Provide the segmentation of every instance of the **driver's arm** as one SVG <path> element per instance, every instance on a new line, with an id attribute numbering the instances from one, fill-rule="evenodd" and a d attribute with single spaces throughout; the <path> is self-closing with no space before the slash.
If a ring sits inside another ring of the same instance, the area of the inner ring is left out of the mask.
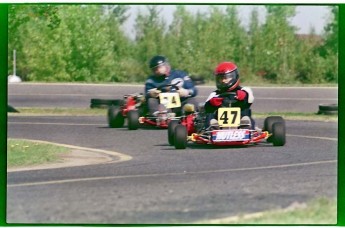
<path id="1" fill-rule="evenodd" d="M 183 77 L 184 82 L 183 87 L 184 89 L 188 90 L 188 95 L 191 97 L 195 97 L 198 93 L 198 91 L 190 77 L 187 75 Z"/>
<path id="2" fill-rule="evenodd" d="M 222 97 L 218 97 L 217 93 L 216 92 L 212 92 L 207 99 L 205 103 L 204 108 L 206 113 L 213 113 L 215 111 L 222 105 L 223 99 Z"/>
<path id="3" fill-rule="evenodd" d="M 158 93 L 157 87 L 153 80 L 149 78 L 145 83 L 145 97 L 147 98 L 154 97 L 158 97 L 156 96 L 160 93 Z"/>

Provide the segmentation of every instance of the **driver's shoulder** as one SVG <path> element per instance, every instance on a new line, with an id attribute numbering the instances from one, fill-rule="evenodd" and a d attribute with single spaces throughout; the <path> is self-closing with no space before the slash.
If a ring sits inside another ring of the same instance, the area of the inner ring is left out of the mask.
<path id="1" fill-rule="evenodd" d="M 182 70 L 180 70 L 172 69 L 170 73 L 171 76 L 175 78 L 180 77 L 178 78 L 182 78 L 189 75 L 188 74 L 188 73 Z"/>

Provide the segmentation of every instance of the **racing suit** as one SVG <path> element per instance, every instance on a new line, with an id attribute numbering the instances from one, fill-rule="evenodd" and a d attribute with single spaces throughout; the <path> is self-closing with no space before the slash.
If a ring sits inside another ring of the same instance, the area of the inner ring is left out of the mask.
<path id="1" fill-rule="evenodd" d="M 187 103 L 195 104 L 194 105 L 197 109 L 197 103 L 194 97 L 197 95 L 198 91 L 191 79 L 185 71 L 175 70 L 171 70 L 168 76 L 164 76 L 158 77 L 154 75 L 149 76 L 145 83 L 145 97 L 147 101 L 148 109 L 149 113 L 152 114 L 158 110 L 159 100 L 158 98 L 154 98 L 150 97 L 149 92 L 151 90 L 168 84 L 172 84 L 178 86 L 176 87 L 187 89 L 189 93 L 187 97 L 180 97 L 181 103 L 181 107 L 183 107 Z M 181 115 L 181 108 L 175 108 L 173 111 L 178 115 Z M 163 92 L 167 92 L 168 87 L 162 87 L 161 90 Z"/>
<path id="2" fill-rule="evenodd" d="M 251 122 L 251 128 L 255 130 L 255 122 L 253 118 L 252 120 L 251 114 L 251 110 L 250 108 L 254 100 L 254 98 L 252 90 L 248 87 L 243 87 L 239 86 L 229 92 L 233 92 L 236 93 L 236 99 L 237 101 L 231 104 L 231 107 L 240 107 L 241 109 L 241 118 L 245 117 L 243 116 L 248 116 Z M 224 107 L 228 106 L 227 99 L 230 99 L 226 97 L 219 97 L 220 94 L 225 92 L 224 91 L 216 90 L 211 93 L 207 99 L 204 106 L 205 111 L 206 115 L 206 119 L 205 128 L 209 127 L 210 121 L 212 119 L 216 119 L 217 117 L 217 111 L 219 107 Z"/>

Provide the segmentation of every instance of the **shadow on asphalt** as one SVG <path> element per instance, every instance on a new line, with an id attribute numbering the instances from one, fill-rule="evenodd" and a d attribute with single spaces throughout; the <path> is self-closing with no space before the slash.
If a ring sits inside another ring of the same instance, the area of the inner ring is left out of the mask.
<path id="1" fill-rule="evenodd" d="M 264 143 L 256 144 L 245 145 L 235 146 L 219 146 L 208 144 L 198 144 L 188 143 L 188 144 L 185 150 L 191 149 L 194 150 L 208 150 L 213 149 L 211 150 L 223 149 L 227 149 L 231 150 L 238 149 L 254 147 L 270 147 L 274 146 L 272 144 L 263 142 Z M 159 147 L 165 147 L 160 149 L 162 150 L 182 150 L 180 149 L 175 149 L 174 146 L 172 146 L 167 143 L 163 144 L 159 144 L 153 145 Z"/>

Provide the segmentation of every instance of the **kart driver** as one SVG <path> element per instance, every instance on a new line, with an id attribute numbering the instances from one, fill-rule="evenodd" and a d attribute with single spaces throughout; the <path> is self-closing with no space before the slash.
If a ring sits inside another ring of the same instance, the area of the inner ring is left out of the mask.
<path id="1" fill-rule="evenodd" d="M 194 104 L 194 107 L 197 108 L 197 103 L 195 97 L 198 92 L 193 82 L 189 76 L 185 71 L 171 69 L 171 67 L 166 57 L 165 56 L 157 55 L 152 58 L 149 63 L 149 66 L 153 73 L 152 75 L 148 77 L 145 83 L 145 97 L 147 101 L 148 110 L 150 115 L 154 115 L 155 112 L 158 111 L 159 105 L 159 92 L 169 92 L 170 87 L 161 87 L 168 84 L 176 85 L 179 89 L 177 91 L 180 97 L 182 108 L 186 103 Z M 173 110 L 177 115 L 181 115 L 181 108 L 176 108 Z"/>
<path id="2" fill-rule="evenodd" d="M 220 94 L 227 92 L 232 92 L 236 93 L 235 97 L 236 101 L 230 105 L 233 107 L 241 107 L 241 123 L 247 123 L 250 129 L 255 129 L 255 123 L 251 116 L 251 111 L 250 107 L 254 100 L 253 91 L 248 87 L 242 87 L 238 84 L 240 84 L 238 68 L 234 63 L 230 62 L 222 62 L 215 68 L 214 73 L 216 84 L 217 90 L 213 91 L 206 100 L 204 108 L 206 113 L 206 121 L 205 128 L 212 127 L 217 128 L 218 123 L 216 119 L 217 117 L 217 111 L 219 107 L 229 107 L 230 97 L 219 97 Z"/>

